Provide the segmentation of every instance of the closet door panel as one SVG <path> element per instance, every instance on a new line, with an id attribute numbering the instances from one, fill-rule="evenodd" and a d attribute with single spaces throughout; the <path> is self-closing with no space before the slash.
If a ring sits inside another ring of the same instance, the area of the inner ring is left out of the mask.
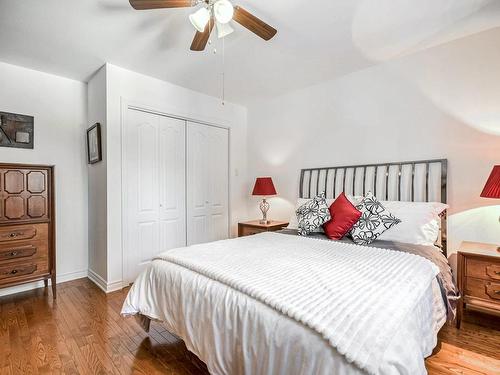
<path id="1" fill-rule="evenodd" d="M 185 187 L 185 121 L 179 120 L 136 110 L 128 109 L 126 113 L 124 132 L 124 176 L 125 206 L 124 219 L 126 226 L 124 233 L 127 281 L 133 281 L 151 260 L 155 256 L 161 252 L 176 247 L 186 246 Z"/>
<path id="2" fill-rule="evenodd" d="M 205 242 L 209 233 L 209 220 L 208 216 L 209 208 L 209 193 L 208 189 L 209 185 L 209 143 L 210 141 L 207 127 L 192 123 L 188 123 L 187 130 L 187 175 L 187 201 L 188 205 L 187 210 L 188 219 L 187 222 L 187 241 L 188 245 Z"/>
<path id="3" fill-rule="evenodd" d="M 158 160 L 157 140 L 159 121 L 158 116 L 135 110 L 128 110 L 124 130 L 124 170 L 126 195 L 126 212 L 124 218 L 127 222 L 124 236 L 126 252 L 127 274 L 129 281 L 133 281 L 138 274 L 149 262 L 154 254 L 159 252 L 158 240 L 159 236 L 158 219 L 159 212 L 158 185 Z"/>
<path id="4" fill-rule="evenodd" d="M 137 174 L 138 198 L 137 213 L 143 220 L 147 221 L 156 220 L 158 213 L 158 156 L 157 142 L 158 126 L 158 119 L 153 116 L 149 120 L 143 121 L 137 124 L 137 143 L 138 147 L 137 154 L 137 159 L 138 165 Z"/>
<path id="5" fill-rule="evenodd" d="M 210 169 L 209 180 L 209 201 L 210 219 L 209 240 L 212 241 L 228 238 L 228 177 L 228 130 L 219 128 L 211 127 L 209 131 L 210 137 L 209 147 L 210 149 L 209 156 Z"/>
<path id="6" fill-rule="evenodd" d="M 188 182 L 187 186 L 188 202 L 187 212 L 188 216 L 187 223 L 188 245 L 212 241 L 228 237 L 228 130 L 192 123 L 188 123 L 187 146 L 187 166 Z"/>
<path id="7" fill-rule="evenodd" d="M 160 250 L 163 251 L 177 247 L 185 246 L 186 242 L 185 171 L 185 122 L 180 120 L 164 117 L 160 117 L 159 140 L 159 198 Z"/>

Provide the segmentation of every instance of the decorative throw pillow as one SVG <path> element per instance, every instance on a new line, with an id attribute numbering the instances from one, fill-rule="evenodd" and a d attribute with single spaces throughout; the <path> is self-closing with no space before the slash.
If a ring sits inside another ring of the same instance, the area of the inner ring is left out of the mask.
<path id="1" fill-rule="evenodd" d="M 350 231 L 354 224 L 358 221 L 362 214 L 350 201 L 343 192 L 342 192 L 332 204 L 329 208 L 331 219 L 323 224 L 323 228 L 325 233 L 330 239 L 337 240 L 341 239 L 344 235 Z"/>
<path id="2" fill-rule="evenodd" d="M 296 210 L 296 213 L 298 221 L 298 235 L 304 236 L 314 231 L 331 218 L 328 205 L 327 204 L 324 191 L 311 200 L 305 203 Z"/>
<path id="3" fill-rule="evenodd" d="M 391 214 L 377 199 L 370 191 L 356 208 L 361 211 L 361 217 L 353 226 L 350 233 L 355 243 L 361 245 L 368 245 L 377 239 L 382 233 L 401 222 L 398 218 Z"/>

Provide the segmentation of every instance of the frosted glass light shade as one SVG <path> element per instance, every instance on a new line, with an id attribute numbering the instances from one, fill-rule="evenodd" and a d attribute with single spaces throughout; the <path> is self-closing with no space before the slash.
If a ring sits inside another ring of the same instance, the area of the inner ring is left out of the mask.
<path id="1" fill-rule="evenodd" d="M 234 10 L 233 5 L 227 0 L 220 0 L 215 3 L 213 7 L 215 19 L 222 24 L 225 24 L 229 22 L 233 18 Z"/>
<path id="2" fill-rule="evenodd" d="M 209 21 L 210 17 L 210 15 L 209 11 L 205 8 L 202 8 L 197 11 L 189 16 L 190 21 L 197 31 L 202 32 L 204 32 L 206 26 Z"/>
<path id="3" fill-rule="evenodd" d="M 222 38 L 232 33 L 234 30 L 230 25 L 229 23 L 223 24 L 219 22 L 217 22 L 216 27 L 217 25 L 218 38 Z"/>

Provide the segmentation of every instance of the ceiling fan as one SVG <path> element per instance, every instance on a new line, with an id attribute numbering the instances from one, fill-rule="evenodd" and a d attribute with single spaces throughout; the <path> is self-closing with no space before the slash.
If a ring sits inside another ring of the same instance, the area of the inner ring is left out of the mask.
<path id="1" fill-rule="evenodd" d="M 233 6 L 229 0 L 129 0 L 132 7 L 137 10 L 168 8 L 194 7 L 202 5 L 197 11 L 189 16 L 190 21 L 197 30 L 190 48 L 193 51 L 203 51 L 208 41 L 214 25 L 217 25 L 217 32 L 219 38 L 225 37 L 234 31 L 229 23 L 232 19 L 237 22 L 266 41 L 270 40 L 278 31 L 241 7 L 237 6 Z"/>

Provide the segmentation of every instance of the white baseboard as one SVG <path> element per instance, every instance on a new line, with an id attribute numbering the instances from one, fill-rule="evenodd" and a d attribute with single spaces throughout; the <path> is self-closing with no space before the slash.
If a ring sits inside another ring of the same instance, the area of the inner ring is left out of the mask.
<path id="1" fill-rule="evenodd" d="M 0 297 L 8 295 L 22 292 L 39 288 L 44 287 L 43 281 L 38 281 L 36 282 L 28 283 L 6 288 L 0 289 Z M 84 278 L 88 276 L 87 270 L 77 271 L 64 273 L 56 275 L 56 282 L 57 284 L 77 279 Z M 49 286 L 51 283 L 50 278 L 49 280 Z"/>
<path id="2" fill-rule="evenodd" d="M 88 271 L 88 278 L 93 282 L 102 290 L 106 293 L 110 293 L 111 292 L 122 289 L 122 280 L 114 281 L 112 282 L 108 282 L 105 280 L 98 274 L 94 271 L 90 269 Z"/>
<path id="3" fill-rule="evenodd" d="M 115 291 L 120 290 L 123 288 L 123 284 L 122 280 L 117 280 L 119 281 L 116 281 L 108 283 L 107 288 L 107 293 L 109 293 Z"/>

